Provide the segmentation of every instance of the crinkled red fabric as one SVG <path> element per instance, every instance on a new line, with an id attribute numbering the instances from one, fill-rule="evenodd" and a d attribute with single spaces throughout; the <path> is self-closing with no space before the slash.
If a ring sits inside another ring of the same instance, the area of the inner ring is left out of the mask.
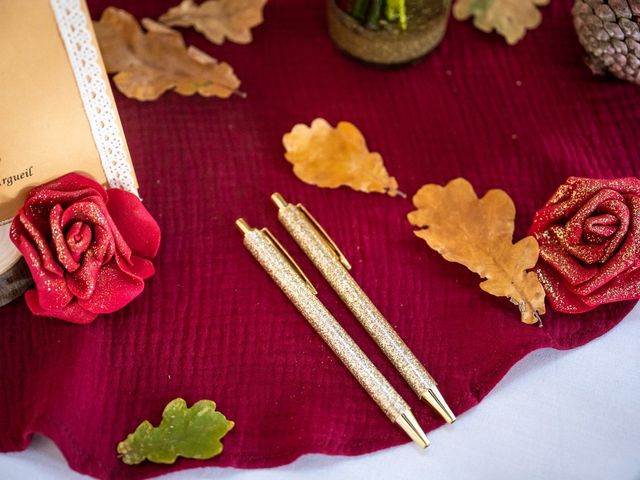
<path id="1" fill-rule="evenodd" d="M 443 422 L 417 398 L 278 223 L 269 195 L 278 189 L 288 200 L 303 202 L 342 247 L 360 284 L 439 382 L 455 413 L 462 414 L 481 400 L 514 363 L 533 350 L 544 347 L 567 349 L 582 345 L 612 328 L 631 310 L 632 302 L 610 303 L 578 316 L 548 312 L 542 329 L 521 324 L 518 313 L 508 301 L 480 291 L 480 279 L 461 265 L 448 263 L 414 236 L 405 216 L 412 208 L 410 197 L 424 182 L 444 183 L 460 175 L 469 179 L 480 194 L 493 187 L 505 188 L 517 204 L 516 237 L 525 235 L 536 212 L 568 177 L 616 178 L 640 175 L 638 131 L 640 89 L 635 85 L 594 77 L 582 62 L 583 52 L 573 32 L 569 0 L 556 0 L 543 9 L 544 23 L 513 48 L 497 36 L 480 33 L 469 24 L 452 20 L 443 43 L 426 61 L 411 68 L 387 71 L 370 69 L 338 54 L 326 33 L 323 1 L 271 0 L 251 45 L 212 46 L 197 33 L 187 32 L 186 41 L 233 65 L 249 97 L 223 100 L 167 94 L 154 103 L 139 103 L 115 94 L 147 207 L 160 225 L 164 239 L 156 260 L 156 273 L 141 296 L 124 309 L 83 327 L 31 315 L 22 299 L 0 309 L 0 450 L 25 449 L 33 432 L 43 432 L 57 443 L 74 469 L 102 478 L 139 478 L 197 466 L 265 467 L 284 464 L 307 452 L 355 455 L 407 442 L 405 434 L 392 425 L 244 248 L 233 221 L 241 215 L 254 225 L 267 225 L 291 252 L 320 291 L 318 295 L 409 403 L 427 431 Z M 320 116 L 333 123 L 349 119 L 363 131 L 371 148 L 380 152 L 408 199 L 309 186 L 296 179 L 283 155 L 281 136 L 295 124 Z M 237 426 L 226 436 L 223 455 L 208 461 L 180 460 L 173 466 L 124 466 L 116 457 L 115 446 L 145 418 L 158 422 L 165 403 L 180 395 L 190 402 L 211 398 Z M 109 4 L 127 8 L 138 17 L 157 17 L 175 1 L 89 0 L 94 18 Z"/>

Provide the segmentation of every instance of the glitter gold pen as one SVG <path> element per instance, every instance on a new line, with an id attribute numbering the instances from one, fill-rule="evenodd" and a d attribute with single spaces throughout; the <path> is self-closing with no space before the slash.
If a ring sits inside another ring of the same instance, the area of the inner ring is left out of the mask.
<path id="1" fill-rule="evenodd" d="M 278 218 L 288 231 L 378 345 L 418 396 L 429 403 L 448 423 L 453 423 L 456 418 L 440 392 L 435 381 L 349 273 L 351 266 L 336 244 L 302 204 L 290 204 L 277 192 L 270 197 L 279 209 Z"/>
<path id="2" fill-rule="evenodd" d="M 430 444 L 427 437 L 413 415 L 408 405 L 330 313 L 316 296 L 316 291 L 308 279 L 282 246 L 266 228 L 259 230 L 250 226 L 243 218 L 236 220 L 236 226 L 244 235 L 243 242 L 245 246 L 342 362 L 387 416 L 391 420 L 396 423 L 407 433 L 410 438 L 424 449 Z"/>

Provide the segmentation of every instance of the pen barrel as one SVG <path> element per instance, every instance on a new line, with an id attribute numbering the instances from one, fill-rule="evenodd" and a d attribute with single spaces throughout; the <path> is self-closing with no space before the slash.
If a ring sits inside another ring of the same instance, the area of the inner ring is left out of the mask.
<path id="1" fill-rule="evenodd" d="M 253 230 L 245 234 L 244 244 L 251 253 L 306 319 L 309 323 L 390 419 L 395 422 L 410 409 L 408 405 L 357 345 L 294 270 L 279 250 L 258 230 Z"/>
<path id="2" fill-rule="evenodd" d="M 428 394 L 430 388 L 437 384 L 421 363 L 356 282 L 339 260 L 334 252 L 303 213 L 294 204 L 289 204 L 278 211 L 279 220 L 318 269 L 400 373 L 418 396 L 423 397 Z"/>

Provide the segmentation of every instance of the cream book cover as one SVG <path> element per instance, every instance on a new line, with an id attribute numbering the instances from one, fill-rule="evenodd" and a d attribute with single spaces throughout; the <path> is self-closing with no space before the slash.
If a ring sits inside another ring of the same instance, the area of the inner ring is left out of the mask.
<path id="1" fill-rule="evenodd" d="M 137 183 L 113 97 L 93 30 L 91 19 L 84 0 L 0 0 L 0 273 L 9 269 L 18 260 L 19 255 L 8 239 L 9 225 L 31 188 L 71 172 L 77 172 L 90 176 L 103 184 L 123 188 L 136 193 Z"/>

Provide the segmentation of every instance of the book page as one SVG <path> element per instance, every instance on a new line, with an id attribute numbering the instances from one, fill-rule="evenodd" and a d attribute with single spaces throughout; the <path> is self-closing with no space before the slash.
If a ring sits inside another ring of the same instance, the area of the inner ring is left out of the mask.
<path id="1" fill-rule="evenodd" d="M 16 215 L 29 189 L 70 172 L 78 172 L 89 176 L 106 185 L 106 178 L 75 79 L 49 0 L 0 0 L 0 223 Z"/>

